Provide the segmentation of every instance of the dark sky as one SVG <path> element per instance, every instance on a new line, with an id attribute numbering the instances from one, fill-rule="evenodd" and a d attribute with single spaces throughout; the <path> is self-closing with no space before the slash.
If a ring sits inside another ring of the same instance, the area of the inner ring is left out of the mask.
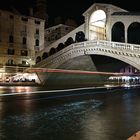
<path id="1" fill-rule="evenodd" d="M 87 10 L 92 4 L 97 3 L 107 3 L 115 5 L 120 7 L 121 8 L 125 9 L 129 11 L 140 12 L 140 8 L 139 1 L 137 0 L 131 0 L 127 1 L 123 0 L 111 0 L 113 1 L 105 0 L 46 0 L 47 7 L 47 11 L 49 16 L 49 20 L 53 20 L 55 17 L 59 16 L 67 18 L 71 18 L 75 19 L 78 24 L 81 24 L 83 21 L 84 20 L 82 16 L 83 12 Z M 35 4 L 35 0 L 5 0 L 1 2 L 0 7 L 0 8 L 4 8 L 3 7 L 8 9 L 10 6 L 14 6 L 16 8 L 21 12 L 26 15 L 29 7 L 34 6 Z"/>

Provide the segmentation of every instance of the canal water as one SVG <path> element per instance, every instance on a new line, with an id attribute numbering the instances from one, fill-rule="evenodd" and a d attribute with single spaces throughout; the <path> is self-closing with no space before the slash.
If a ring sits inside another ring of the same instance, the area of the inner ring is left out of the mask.
<path id="1" fill-rule="evenodd" d="M 31 87 L 1 87 L 0 90 L 0 140 L 125 140 L 140 129 L 140 88 L 129 88 L 123 89 L 115 88 L 117 89 L 99 90 L 90 89 L 79 90 L 75 90 L 68 93 L 68 91 L 62 91 L 55 93 L 53 97 L 47 96 L 53 94 L 53 93 L 45 91 L 43 88 Z M 71 94 L 72 96 L 68 95 Z M 24 94 L 21 93 L 24 92 Z"/>

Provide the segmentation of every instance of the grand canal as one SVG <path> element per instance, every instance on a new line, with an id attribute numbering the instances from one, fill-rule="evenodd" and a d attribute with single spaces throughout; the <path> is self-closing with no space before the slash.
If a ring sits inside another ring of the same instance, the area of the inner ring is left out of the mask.
<path id="1" fill-rule="evenodd" d="M 56 93 L 53 97 L 48 97 L 48 92 L 44 88 L 30 87 L 0 87 L 0 140 L 125 140 L 137 131 L 140 130 L 140 87 L 129 89 L 117 89 L 96 91 L 92 90 L 74 90 L 69 93 L 64 91 Z M 23 91 L 26 94 L 22 94 Z M 50 92 L 49 94 L 54 94 Z M 68 95 L 71 94 L 72 96 Z"/>

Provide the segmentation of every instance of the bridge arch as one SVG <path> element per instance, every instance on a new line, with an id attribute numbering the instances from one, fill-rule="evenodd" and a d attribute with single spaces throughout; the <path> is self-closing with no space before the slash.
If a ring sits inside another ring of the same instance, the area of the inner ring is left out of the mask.
<path id="1" fill-rule="evenodd" d="M 128 28 L 128 32 L 127 30 L 128 34 L 127 32 L 128 38 L 127 36 L 128 40 L 128 43 L 139 44 L 140 44 L 140 23 L 138 22 L 134 22 L 130 24 Z"/>
<path id="2" fill-rule="evenodd" d="M 15 65 L 15 63 L 13 59 L 8 59 L 7 65 Z"/>
<path id="3" fill-rule="evenodd" d="M 41 57 L 39 55 L 36 59 L 36 63 L 37 63 L 41 62 Z"/>
<path id="4" fill-rule="evenodd" d="M 51 55 L 55 54 L 57 50 L 55 48 L 51 48 L 49 52 L 49 55 Z"/>
<path id="5" fill-rule="evenodd" d="M 65 48 L 66 47 L 72 44 L 73 42 L 74 44 L 74 41 L 72 37 L 71 37 L 67 38 L 67 39 L 64 44 L 65 44 Z"/>
<path id="6" fill-rule="evenodd" d="M 114 52 L 113 56 L 112 54 L 111 56 L 110 53 L 106 52 L 108 53 L 105 53 L 102 51 L 98 52 L 97 54 L 97 52 L 89 54 L 92 55 L 97 55 L 106 56 L 114 59 L 119 60 L 126 63 L 127 64 L 132 66 L 136 68 L 137 69 L 138 68 L 137 64 L 133 61 L 131 60 L 131 56 L 129 59 L 127 56 L 119 55 L 119 53 Z"/>
<path id="7" fill-rule="evenodd" d="M 106 17 L 106 13 L 102 10 L 100 9 L 95 11 L 91 14 L 89 22 L 89 40 L 93 40 L 98 39 L 104 40 L 105 38 L 105 31 Z"/>
<path id="8" fill-rule="evenodd" d="M 86 40 L 85 37 L 85 33 L 82 31 L 80 31 L 76 33 L 75 38 L 75 42 L 82 42 Z"/>
<path id="9" fill-rule="evenodd" d="M 115 42 L 105 41 L 84 41 L 86 42 L 75 43 L 70 45 L 57 53 L 54 54 L 54 56 L 48 56 L 50 57 L 41 62 L 36 65 L 38 67 L 50 67 L 55 68 L 69 60 L 75 58 L 79 56 L 90 55 L 99 55 L 111 57 L 126 63 L 127 64 L 128 64 L 139 70 L 140 70 L 140 65 L 139 60 L 140 62 L 140 56 L 139 54 L 140 48 L 138 45 L 130 44 L 119 43 Z"/>
<path id="10" fill-rule="evenodd" d="M 124 23 L 120 22 L 116 22 L 112 27 L 111 33 L 112 39 L 112 41 L 119 42 L 125 42 L 125 28 Z"/>
<path id="11" fill-rule="evenodd" d="M 62 43 L 59 43 L 56 49 L 57 49 L 57 51 L 63 50 L 62 49 L 66 46 Z"/>
<path id="12" fill-rule="evenodd" d="M 121 62 L 127 64 L 124 66 L 129 66 L 129 65 L 133 67 L 138 70 L 138 66 L 136 62 L 135 64 L 135 61 L 130 60 L 133 58 L 129 57 L 128 59 L 128 56 L 120 55 L 121 53 L 122 55 L 122 52 L 112 51 L 105 49 L 95 48 L 97 49 L 87 48 L 85 49 L 78 49 L 74 50 L 72 55 L 71 55 L 69 60 L 68 56 L 69 58 L 69 54 L 66 54 L 65 56 L 65 54 L 60 57 L 62 58 L 55 58 L 57 59 L 56 62 L 60 61 L 59 62 L 59 63 L 55 65 L 55 68 L 61 67 L 62 66 L 63 68 L 63 63 L 65 67 L 67 62 L 68 66 L 70 63 L 71 62 L 72 62 L 77 58 L 81 56 L 82 58 L 82 55 L 84 59 L 84 56 L 90 56 L 92 59 L 92 56 L 104 56 L 110 58 L 115 59 Z M 80 62 L 80 59 L 79 62 L 79 63 L 76 64 L 82 64 L 83 62 Z M 55 64 L 55 61 L 52 63 Z M 88 63 L 87 60 L 85 62 Z M 84 60 L 83 58 L 82 61 Z M 70 62 L 69 61 L 70 59 Z M 54 66 L 53 67 L 54 69 Z"/>
<path id="13" fill-rule="evenodd" d="M 47 52 L 44 52 L 42 56 L 42 60 L 47 58 L 49 56 Z"/>

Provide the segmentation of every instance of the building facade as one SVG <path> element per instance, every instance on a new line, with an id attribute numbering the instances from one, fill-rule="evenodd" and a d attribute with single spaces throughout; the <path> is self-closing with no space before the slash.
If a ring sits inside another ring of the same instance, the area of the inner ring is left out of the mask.
<path id="1" fill-rule="evenodd" d="M 89 40 L 103 40 L 120 42 L 127 43 L 136 44 L 140 44 L 140 38 L 139 40 L 140 30 L 140 13 L 136 12 L 131 12 L 116 6 L 111 4 L 99 3 L 94 3 L 93 5 L 86 10 L 83 14 L 83 15 L 85 19 L 85 27 L 84 27 L 86 38 Z"/>
<path id="2" fill-rule="evenodd" d="M 6 65 L 7 66 L 30 66 L 35 64 L 35 53 L 40 50 L 44 48 L 44 23 L 45 21 L 41 19 L 17 14 L 13 14 L 13 13 L 8 11 L 0 10 L 0 65 L 1 67 Z"/>
<path id="3" fill-rule="evenodd" d="M 58 25 L 50 27 L 51 28 L 46 28 L 45 31 L 45 45 L 47 46 L 52 43 L 61 38 L 67 34 L 71 31 L 75 29 L 75 27 L 62 24 L 58 24 Z"/>

